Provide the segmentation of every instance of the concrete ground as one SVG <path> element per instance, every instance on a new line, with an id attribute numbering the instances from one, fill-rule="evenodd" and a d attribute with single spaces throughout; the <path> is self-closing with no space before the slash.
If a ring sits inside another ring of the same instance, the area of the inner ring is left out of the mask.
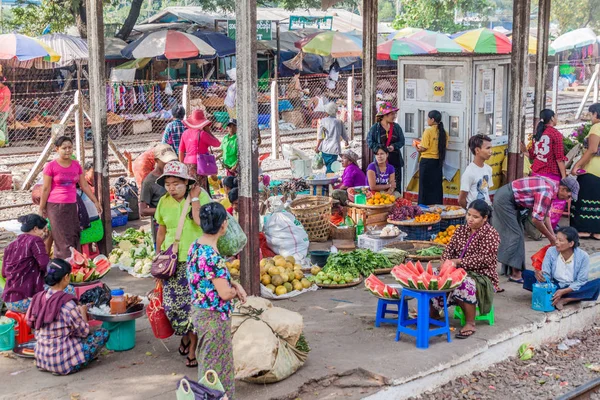
<path id="1" fill-rule="evenodd" d="M 357 399 L 371 396 L 377 399 L 398 399 L 417 394 L 463 374 L 514 355 L 522 341 L 539 342 L 553 339 L 590 324 L 598 313 L 598 306 L 589 304 L 566 307 L 565 311 L 546 314 L 531 310 L 530 293 L 523 291 L 520 287 L 501 278 L 502 285 L 507 291 L 496 296 L 496 325 L 490 326 L 479 323 L 477 333 L 468 340 L 453 339 L 449 344 L 442 336 L 431 339 L 429 350 L 416 350 L 414 338 L 403 335 L 401 342 L 394 342 L 395 327 L 390 325 L 373 328 L 377 300 L 361 286 L 340 290 L 320 290 L 288 300 L 276 301 L 275 305 L 299 312 L 304 316 L 305 334 L 311 349 L 306 365 L 289 378 L 276 384 L 260 385 L 236 382 L 236 399 Z M 0 399 L 113 399 L 173 399 L 178 380 L 184 376 L 195 377 L 197 370 L 185 368 L 184 359 L 177 353 L 178 337 L 172 337 L 162 343 L 153 336 L 147 318 L 137 320 L 137 343 L 133 350 L 120 353 L 108 352 L 82 372 L 66 377 L 59 377 L 37 371 L 32 360 L 20 359 L 9 353 L 0 354 Z M 153 279 L 138 279 L 113 269 L 104 280 L 110 287 L 124 287 L 129 293 L 144 294 L 153 287 Z M 585 241 L 583 247 L 591 253 L 599 251 L 600 242 Z M 527 250 L 530 255 L 546 242 L 527 242 Z M 452 326 L 458 328 L 458 320 L 452 320 Z M 391 276 L 383 279 L 391 283 Z"/>

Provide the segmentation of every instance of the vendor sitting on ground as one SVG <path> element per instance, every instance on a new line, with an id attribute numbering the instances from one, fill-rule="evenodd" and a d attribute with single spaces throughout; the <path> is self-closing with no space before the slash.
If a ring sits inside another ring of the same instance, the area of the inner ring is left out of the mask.
<path id="1" fill-rule="evenodd" d="M 87 321 L 87 306 L 77 306 L 75 296 L 64 292 L 70 281 L 71 266 L 67 261 L 60 259 L 53 259 L 46 268 L 47 272 L 45 283 L 50 287 L 45 291 L 39 292 L 33 298 L 26 316 L 27 324 L 34 329 L 37 342 L 35 349 L 36 368 L 60 375 L 65 375 L 76 372 L 90 363 L 99 353 L 108 340 L 109 334 L 106 329 L 100 328 L 92 332 Z"/>
<path id="2" fill-rule="evenodd" d="M 393 195 L 396 189 L 395 170 L 393 166 L 388 163 L 389 150 L 384 146 L 379 146 L 374 153 L 376 160 L 367 167 L 367 179 L 366 183 L 372 192 L 385 192 Z"/>
<path id="3" fill-rule="evenodd" d="M 523 288 L 531 292 L 533 284 L 537 282 L 545 282 L 549 280 L 559 287 L 552 299 L 552 304 L 560 311 L 566 303 L 577 301 L 596 301 L 600 293 L 600 278 L 588 282 L 589 264 L 589 257 L 587 253 L 579 248 L 579 233 L 574 227 L 562 227 L 557 230 L 555 246 L 548 249 L 544 258 L 541 270 L 532 271 L 528 270 L 523 271 Z"/>
<path id="4" fill-rule="evenodd" d="M 459 306 L 465 314 L 466 324 L 455 336 L 459 339 L 466 339 L 475 333 L 476 329 L 475 325 L 476 307 L 478 305 L 480 315 L 484 315 L 490 312 L 493 301 L 493 293 L 499 290 L 499 280 L 497 272 L 497 256 L 500 239 L 499 235 L 489 222 L 492 211 L 490 206 L 482 199 L 473 201 L 469 206 L 466 218 L 467 224 L 461 226 L 456 230 L 442 256 L 442 261 L 450 260 L 458 267 L 466 270 L 468 275 L 459 287 L 448 295 L 448 306 L 453 305 Z M 443 310 L 443 298 L 436 298 L 433 303 L 435 310 Z M 438 312 L 431 310 L 434 314 Z"/>
<path id="5" fill-rule="evenodd" d="M 44 290 L 43 282 L 49 260 L 50 260 L 43 240 L 48 236 L 47 221 L 37 214 L 28 214 L 18 218 L 23 233 L 6 247 L 2 275 L 6 279 L 6 283 L 3 298 L 8 310 L 25 314 L 31 302 L 31 298 L 36 294 Z M 66 292 L 74 294 L 73 286 L 69 285 Z"/>
<path id="6" fill-rule="evenodd" d="M 357 164 L 359 156 L 353 150 L 347 150 L 342 153 L 342 164 L 344 170 L 340 179 L 334 187 L 335 189 L 332 194 L 332 198 L 339 200 L 341 204 L 345 206 L 348 201 L 347 189 L 360 186 L 364 186 L 366 179 L 365 175 Z"/>

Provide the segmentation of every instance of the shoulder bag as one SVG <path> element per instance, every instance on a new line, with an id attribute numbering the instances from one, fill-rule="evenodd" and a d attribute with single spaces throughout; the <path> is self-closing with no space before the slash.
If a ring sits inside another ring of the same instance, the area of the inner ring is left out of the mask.
<path id="1" fill-rule="evenodd" d="M 197 174 L 200 176 L 209 176 L 218 174 L 218 169 L 215 156 L 212 154 L 200 154 L 198 151 L 197 158 Z M 199 130 L 198 137 L 198 149 L 200 144 L 200 140 L 201 130 Z"/>
<path id="2" fill-rule="evenodd" d="M 179 242 L 183 229 L 183 228 L 190 204 L 190 199 L 188 195 L 185 201 L 182 214 L 181 214 L 174 241 L 166 250 L 160 252 L 155 258 L 152 263 L 151 274 L 154 278 L 166 280 L 172 277 L 175 273 L 178 260 L 178 252 Z"/>

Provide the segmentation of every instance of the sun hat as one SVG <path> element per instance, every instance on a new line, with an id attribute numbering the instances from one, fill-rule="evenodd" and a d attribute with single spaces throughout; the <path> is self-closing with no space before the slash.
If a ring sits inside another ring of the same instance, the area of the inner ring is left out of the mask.
<path id="1" fill-rule="evenodd" d="M 336 103 L 334 102 L 329 102 L 329 103 L 325 105 L 324 109 L 327 114 L 332 117 L 335 117 L 337 114 L 338 108 Z"/>
<path id="2" fill-rule="evenodd" d="M 580 188 L 579 182 L 578 182 L 576 177 L 570 175 L 565 178 L 564 178 L 560 181 L 560 185 L 562 185 L 568 188 L 571 192 L 573 201 L 577 201 Z"/>
<path id="3" fill-rule="evenodd" d="M 188 180 L 188 184 L 192 184 L 196 182 L 195 178 L 191 177 L 189 174 L 188 166 L 181 162 L 177 161 L 171 161 L 165 165 L 163 173 L 156 181 L 157 184 L 164 187 L 164 182 L 167 177 L 177 177 L 186 180 Z"/>
<path id="4" fill-rule="evenodd" d="M 384 116 L 388 114 L 394 112 L 396 112 L 400 109 L 395 107 L 389 102 L 385 102 L 385 103 L 380 104 L 378 112 L 376 116 Z"/>
<path id="5" fill-rule="evenodd" d="M 154 149 L 154 158 L 163 162 L 166 164 L 172 161 L 177 161 L 178 159 L 177 154 L 173 150 L 171 146 L 167 144 L 157 144 Z"/>
<path id="6" fill-rule="evenodd" d="M 187 118 L 183 120 L 183 124 L 187 127 L 193 129 L 201 129 L 212 123 L 205 117 L 204 111 L 200 110 L 194 110 L 191 115 Z"/>
<path id="7" fill-rule="evenodd" d="M 349 149 L 347 150 L 346 150 L 340 155 L 343 157 L 345 157 L 355 164 L 357 164 L 359 157 L 355 152 Z"/>

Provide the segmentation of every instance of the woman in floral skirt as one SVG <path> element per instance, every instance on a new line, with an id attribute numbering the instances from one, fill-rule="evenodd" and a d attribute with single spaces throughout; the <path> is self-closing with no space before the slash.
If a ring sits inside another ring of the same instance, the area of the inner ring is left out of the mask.
<path id="1" fill-rule="evenodd" d="M 217 240 L 225 234 L 228 225 L 227 212 L 221 204 L 214 202 L 200 207 L 200 223 L 204 235 L 193 244 L 188 255 L 188 278 L 192 295 L 192 322 L 198 338 L 196 357 L 199 361 L 198 372 L 199 379 L 203 377 L 207 370 L 215 370 L 229 399 L 233 399 L 235 391 L 234 383 L 235 373 L 234 368 L 230 318 L 233 307 L 232 300 L 236 298 L 243 302 L 246 298 L 246 293 L 240 284 L 232 281 L 230 274 L 225 265 L 225 260 L 219 253 L 217 247 Z"/>

